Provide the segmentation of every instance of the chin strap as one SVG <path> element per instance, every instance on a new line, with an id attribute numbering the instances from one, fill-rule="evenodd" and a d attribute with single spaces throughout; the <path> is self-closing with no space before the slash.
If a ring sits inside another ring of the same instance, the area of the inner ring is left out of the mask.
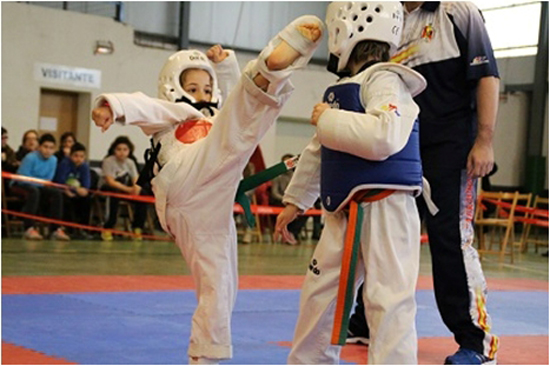
<path id="1" fill-rule="evenodd" d="M 340 78 L 350 76 L 351 73 L 347 70 L 337 71 L 338 70 L 338 66 L 339 58 L 335 55 L 331 53 L 327 64 L 327 70 L 332 73 L 336 75 Z"/>
<path id="2" fill-rule="evenodd" d="M 188 98 L 184 96 L 182 96 L 182 97 L 174 101 L 177 103 L 183 102 L 189 104 L 202 113 L 207 117 L 211 117 L 215 115 L 215 111 L 218 107 L 217 103 L 203 101 L 194 103 Z"/>

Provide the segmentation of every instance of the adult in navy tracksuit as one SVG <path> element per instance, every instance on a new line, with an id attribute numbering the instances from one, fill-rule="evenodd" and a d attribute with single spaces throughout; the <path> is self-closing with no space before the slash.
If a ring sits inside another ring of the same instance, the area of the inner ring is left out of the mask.
<path id="1" fill-rule="evenodd" d="M 405 2 L 405 24 L 401 45 L 393 61 L 409 66 L 423 75 L 428 82 L 428 89 L 414 99 L 420 107 L 420 144 L 424 175 L 430 182 L 433 200 L 440 212 L 435 216 L 425 215 L 432 258 L 435 297 L 443 321 L 452 332 L 460 348 L 454 355 L 447 357 L 445 364 L 482 364 L 495 362 L 499 338 L 490 333 L 490 318 L 485 307 L 487 293 L 486 284 L 477 252 L 472 245 L 474 238 L 473 220 L 476 198 L 476 179 L 490 173 L 494 163 L 492 143 L 497 111 L 499 82 L 497 66 L 481 13 L 474 5 L 468 2 Z M 351 321 L 351 333 L 368 335 L 365 323 L 361 331 L 360 320 L 355 314 Z M 423 214 L 423 202 L 418 203 Z"/>

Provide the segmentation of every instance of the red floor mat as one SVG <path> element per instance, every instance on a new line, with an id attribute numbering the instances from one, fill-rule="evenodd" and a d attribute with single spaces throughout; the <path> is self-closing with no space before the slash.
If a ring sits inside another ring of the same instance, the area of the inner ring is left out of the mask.
<path id="1" fill-rule="evenodd" d="M 2 364 L 6 365 L 72 365 L 77 364 L 61 358 L 53 357 L 19 346 L 14 345 L 6 342 L 2 342 Z"/>

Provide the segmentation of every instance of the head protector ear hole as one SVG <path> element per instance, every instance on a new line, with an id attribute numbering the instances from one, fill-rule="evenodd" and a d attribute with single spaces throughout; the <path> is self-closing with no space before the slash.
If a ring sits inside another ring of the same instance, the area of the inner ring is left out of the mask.
<path id="1" fill-rule="evenodd" d="M 379 4 L 375 9 L 375 12 L 379 13 L 383 10 L 383 6 Z"/>
<path id="2" fill-rule="evenodd" d="M 359 18 L 358 17 L 355 13 L 352 17 L 353 21 L 355 21 Z"/>
<path id="3" fill-rule="evenodd" d="M 363 26 L 359 26 L 358 28 L 358 32 L 363 32 L 364 28 Z"/>
<path id="4" fill-rule="evenodd" d="M 373 21 L 373 17 L 372 16 L 368 16 L 366 20 L 368 22 L 366 23 L 371 23 Z"/>
<path id="5" fill-rule="evenodd" d="M 367 4 L 363 4 L 361 8 L 361 11 L 366 11 L 368 9 L 368 5 Z"/>

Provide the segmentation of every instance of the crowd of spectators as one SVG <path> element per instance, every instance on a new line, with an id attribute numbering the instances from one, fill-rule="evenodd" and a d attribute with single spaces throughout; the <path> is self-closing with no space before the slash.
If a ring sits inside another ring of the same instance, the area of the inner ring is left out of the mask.
<path id="1" fill-rule="evenodd" d="M 87 158 L 87 150 L 85 145 L 78 141 L 74 133 L 70 132 L 63 133 L 58 142 L 53 134 L 47 133 L 39 134 L 34 128 L 23 133 L 21 144 L 16 152 L 10 145 L 8 131 L 2 126 L 2 171 L 58 184 L 58 186 L 46 184 L 36 181 L 3 178 L 3 190 L 6 195 L 19 198 L 14 207 L 8 207 L 27 215 L 23 219 L 24 232 L 23 238 L 31 240 L 42 240 L 44 234 L 55 240 L 86 239 L 101 239 L 105 241 L 113 240 L 113 230 L 119 220 L 119 209 L 122 199 L 118 197 L 99 195 L 100 207 L 104 207 L 100 221 L 103 225 L 101 233 L 87 230 L 83 227 L 90 225 L 94 195 L 92 191 L 96 190 L 132 196 L 152 196 L 151 187 L 141 187 L 137 184 L 139 165 L 134 155 L 134 145 L 127 136 L 118 136 L 111 144 L 105 157 L 97 170 L 91 168 Z M 281 197 L 292 175 L 292 170 L 267 183 L 264 193 L 267 197 L 257 202 L 274 206 L 282 206 Z M 132 221 L 132 229 L 135 239 L 140 240 L 143 232 L 147 215 L 148 204 L 129 198 L 128 203 L 133 214 Z M 296 239 L 292 244 L 297 244 L 304 235 L 304 227 L 309 217 L 304 216 L 293 223 L 291 230 Z M 314 216 L 312 239 L 318 239 L 320 234 L 320 217 Z M 40 220 L 34 220 L 37 215 L 60 222 L 40 225 Z M 245 174 L 246 176 L 256 173 L 251 162 Z M 250 231 L 247 231 L 242 239 L 244 243 L 250 242 Z M 63 222 L 75 223 L 79 225 L 66 227 L 59 224 Z M 250 199 L 259 192 L 252 191 L 247 194 Z M 282 158 L 283 161 L 293 156 L 286 153 Z"/>

